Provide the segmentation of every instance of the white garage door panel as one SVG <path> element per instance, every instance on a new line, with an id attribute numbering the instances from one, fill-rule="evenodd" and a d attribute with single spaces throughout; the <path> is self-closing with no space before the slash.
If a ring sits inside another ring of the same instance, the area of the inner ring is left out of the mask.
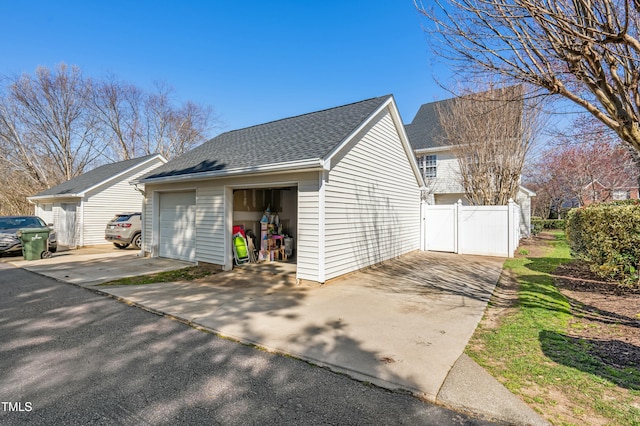
<path id="1" fill-rule="evenodd" d="M 195 191 L 190 192 L 168 193 L 160 194 L 159 243 L 159 256 L 164 257 L 190 261 L 195 261 L 196 234 L 195 229 Z"/>

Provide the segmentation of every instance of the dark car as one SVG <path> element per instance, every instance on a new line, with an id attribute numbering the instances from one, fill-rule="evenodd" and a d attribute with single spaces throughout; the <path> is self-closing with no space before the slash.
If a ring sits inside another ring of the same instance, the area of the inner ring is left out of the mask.
<path id="1" fill-rule="evenodd" d="M 0 216 L 0 255 L 6 253 L 22 253 L 22 245 L 20 239 L 17 234 L 18 230 L 24 228 L 40 228 L 51 227 L 51 224 L 47 225 L 40 217 L 34 216 Z M 57 240 L 55 232 L 52 229 L 49 234 L 49 239 L 48 243 L 50 252 L 56 252 L 57 248 Z"/>

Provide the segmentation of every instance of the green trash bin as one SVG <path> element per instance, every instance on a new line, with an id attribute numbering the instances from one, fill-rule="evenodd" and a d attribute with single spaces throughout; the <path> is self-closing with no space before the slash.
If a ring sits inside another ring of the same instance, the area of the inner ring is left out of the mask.
<path id="1" fill-rule="evenodd" d="M 18 231 L 18 235 L 21 241 L 24 260 L 35 260 L 52 257 L 48 245 L 48 239 L 50 231 L 50 228 L 23 228 Z"/>

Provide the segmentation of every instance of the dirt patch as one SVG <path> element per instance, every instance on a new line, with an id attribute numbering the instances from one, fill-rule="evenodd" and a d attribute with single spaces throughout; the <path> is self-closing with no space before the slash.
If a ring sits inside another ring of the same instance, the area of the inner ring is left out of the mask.
<path id="1" fill-rule="evenodd" d="M 488 328 L 495 328 L 499 326 L 499 322 L 502 317 L 509 314 L 511 311 L 515 310 L 518 305 L 518 290 L 519 286 L 518 282 L 509 270 L 503 270 L 499 280 L 489 303 L 490 309 L 486 310 L 482 321 L 484 326 Z"/>
<path id="2" fill-rule="evenodd" d="M 547 242 L 554 240 L 553 235 L 547 234 L 539 234 L 538 236 L 522 239 L 520 243 L 519 247 L 516 253 L 516 257 L 542 257 L 548 248 Z"/>
<path id="3" fill-rule="evenodd" d="M 605 364 L 618 369 L 630 367 L 640 369 L 640 291 L 620 286 L 615 283 L 602 281 L 590 271 L 589 267 L 585 262 L 575 261 L 557 268 L 554 275 L 555 284 L 570 302 L 574 316 L 570 323 L 570 336 L 589 341 L 591 348 L 589 353 L 601 360 Z"/>

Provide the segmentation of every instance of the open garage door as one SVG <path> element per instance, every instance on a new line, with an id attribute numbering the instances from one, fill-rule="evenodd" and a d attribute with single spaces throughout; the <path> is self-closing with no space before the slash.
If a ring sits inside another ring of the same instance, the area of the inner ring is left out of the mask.
<path id="1" fill-rule="evenodd" d="M 161 193 L 159 203 L 159 256 L 169 258 L 190 261 L 195 261 L 196 257 L 196 229 L 195 225 L 196 209 L 195 207 L 196 195 L 195 191 L 177 192 Z"/>

